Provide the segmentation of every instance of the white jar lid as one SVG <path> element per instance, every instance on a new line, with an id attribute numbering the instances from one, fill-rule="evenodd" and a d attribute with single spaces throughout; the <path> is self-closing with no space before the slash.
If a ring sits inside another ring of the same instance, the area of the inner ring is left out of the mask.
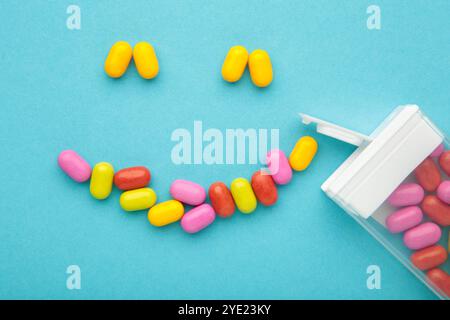
<path id="1" fill-rule="evenodd" d="M 365 218 L 370 217 L 399 185 L 443 140 L 444 136 L 420 110 L 417 105 L 404 105 L 396 108 L 371 135 L 367 136 L 333 124 L 304 114 L 299 114 L 305 124 L 315 124 L 318 132 L 357 146 L 359 147 L 346 160 L 321 186 L 322 190 L 334 201 L 346 210 Z"/>

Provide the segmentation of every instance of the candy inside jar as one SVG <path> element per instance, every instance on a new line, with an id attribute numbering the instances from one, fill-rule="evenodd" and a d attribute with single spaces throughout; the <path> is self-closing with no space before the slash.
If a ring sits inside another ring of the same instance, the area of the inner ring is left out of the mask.
<path id="1" fill-rule="evenodd" d="M 441 143 L 414 171 L 407 179 L 409 182 L 402 183 L 392 194 L 388 199 L 388 203 L 394 208 L 393 212 L 386 217 L 385 223 L 388 230 L 393 233 L 403 232 L 403 241 L 406 247 L 411 250 L 410 259 L 412 264 L 417 268 L 426 273 L 425 277 L 427 281 L 443 294 L 450 298 L 450 262 L 447 257 L 450 250 L 449 230 L 450 222 L 450 179 L 444 169 L 450 158 L 446 155 L 450 150 L 446 150 L 444 143 Z"/>
<path id="2" fill-rule="evenodd" d="M 450 248 L 449 238 L 450 214 L 450 150 L 448 139 L 415 104 L 397 107 L 371 135 L 367 136 L 310 116 L 301 114 L 304 124 L 315 124 L 318 132 L 354 145 L 358 147 L 321 186 L 322 190 L 390 251 L 401 262 L 442 299 L 450 299 L 450 261 L 448 257 Z"/>

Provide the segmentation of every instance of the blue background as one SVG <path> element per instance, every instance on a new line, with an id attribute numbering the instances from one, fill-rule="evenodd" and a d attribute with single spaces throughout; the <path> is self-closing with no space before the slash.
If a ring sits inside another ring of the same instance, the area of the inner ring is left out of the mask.
<path id="1" fill-rule="evenodd" d="M 366 25 L 368 1 L 75 1 L 81 8 L 82 29 L 71 31 L 66 26 L 68 1 L 28 1 L 24 4 L 3 0 L 0 5 L 0 59 L 0 152 L 1 156 L 0 211 L 0 298 L 237 298 L 320 298 L 369 299 L 390 298 L 435 299 L 433 294 L 377 242 L 321 192 L 320 185 L 353 150 L 352 146 L 316 134 L 300 123 L 297 112 L 308 113 L 368 134 L 399 104 L 418 103 L 441 129 L 449 131 L 450 10 L 450 1 L 375 1 L 381 8 L 381 31 L 368 30 Z M 296 173 L 291 184 L 279 188 L 279 202 L 272 208 L 259 208 L 251 215 L 235 214 L 230 220 L 219 219 L 209 228 L 194 236 L 184 233 L 177 223 L 158 230 L 149 224 L 145 212 L 125 213 L 119 207 L 117 190 L 104 202 L 90 197 L 88 184 L 76 184 L 57 167 L 56 158 L 61 150 L 74 148 L 91 163 L 110 161 L 116 169 L 136 165 L 148 165 L 153 175 L 151 184 L 161 200 L 169 199 L 169 184 L 176 178 L 192 179 L 206 187 L 217 179 L 228 183 L 237 176 L 250 177 L 258 165 L 174 165 L 171 161 L 171 132 L 177 128 L 193 129 L 193 120 L 202 120 L 204 128 L 279 128 L 281 148 L 288 153 L 300 135 L 312 134 L 318 139 L 320 149 L 314 162 L 306 172 Z M 132 63 L 123 79 L 108 79 L 103 70 L 104 60 L 112 43 L 125 39 L 132 44 L 145 40 L 153 44 L 159 57 L 160 73 L 152 82 L 140 79 Z M 228 48 L 241 43 L 250 51 L 260 47 L 270 52 L 275 76 L 272 85 L 262 90 L 253 86 L 247 72 L 238 83 L 231 85 L 221 79 L 220 68 Z M 82 275 L 82 290 L 66 289 L 66 268 L 72 264 L 80 265 Z M 372 264 L 380 265 L 382 272 L 382 290 L 368 290 L 366 268 Z"/>

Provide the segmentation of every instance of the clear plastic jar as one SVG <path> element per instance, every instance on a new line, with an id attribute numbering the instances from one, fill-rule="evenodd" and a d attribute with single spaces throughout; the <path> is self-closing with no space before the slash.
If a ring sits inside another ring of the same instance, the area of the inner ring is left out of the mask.
<path id="1" fill-rule="evenodd" d="M 369 137 L 310 116 L 301 114 L 304 124 L 316 123 L 318 132 L 358 146 L 354 152 L 323 184 L 321 188 L 326 194 L 349 214 L 402 263 L 442 299 L 450 299 L 450 261 L 449 257 L 450 207 L 448 196 L 450 157 L 450 146 L 448 137 L 432 123 L 415 104 L 397 107 Z"/>

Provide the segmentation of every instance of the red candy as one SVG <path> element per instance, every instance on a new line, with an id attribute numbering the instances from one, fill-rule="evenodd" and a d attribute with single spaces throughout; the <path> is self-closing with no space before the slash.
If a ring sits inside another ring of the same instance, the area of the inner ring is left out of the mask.
<path id="1" fill-rule="evenodd" d="M 135 166 L 137 167 L 132 167 L 121 170 L 115 173 L 114 179 L 114 183 L 118 189 L 125 190 L 129 190 L 141 188 L 146 186 L 149 184 L 151 177 L 150 171 L 146 167 L 142 166 Z"/>
<path id="2" fill-rule="evenodd" d="M 431 192 L 435 191 L 439 185 L 441 181 L 441 175 L 439 169 L 435 163 L 431 158 L 426 158 L 415 170 L 415 176 L 419 183 L 426 191 Z"/>
<path id="3" fill-rule="evenodd" d="M 435 268 L 427 272 L 427 281 L 443 292 L 448 297 L 450 297 L 450 275 L 449 275 L 444 271 L 438 268 Z"/>
<path id="4" fill-rule="evenodd" d="M 210 187 L 208 193 L 210 200 L 216 214 L 223 218 L 231 216 L 235 211 L 235 206 L 234 201 L 232 195 L 230 191 L 224 183 L 220 182 L 214 182 Z"/>
<path id="5" fill-rule="evenodd" d="M 447 175 L 448 176 L 450 176 L 450 150 L 447 150 L 440 155 L 439 160 L 439 164 L 442 169 Z"/>
<path id="6" fill-rule="evenodd" d="M 256 197 L 262 204 L 266 206 L 270 206 L 274 204 L 277 200 L 277 189 L 271 175 L 264 172 L 260 170 L 255 172 L 251 180 L 251 185 Z"/>
<path id="7" fill-rule="evenodd" d="M 442 226 L 450 226 L 450 206 L 440 200 L 437 196 L 433 195 L 427 195 L 424 199 L 421 205 L 422 211 L 433 221 L 437 223 Z"/>
<path id="8" fill-rule="evenodd" d="M 442 264 L 446 261 L 448 256 L 447 252 L 445 248 L 439 245 L 435 245 L 420 250 L 411 255 L 411 261 L 418 269 L 423 270 L 427 270 L 438 266 Z"/>

